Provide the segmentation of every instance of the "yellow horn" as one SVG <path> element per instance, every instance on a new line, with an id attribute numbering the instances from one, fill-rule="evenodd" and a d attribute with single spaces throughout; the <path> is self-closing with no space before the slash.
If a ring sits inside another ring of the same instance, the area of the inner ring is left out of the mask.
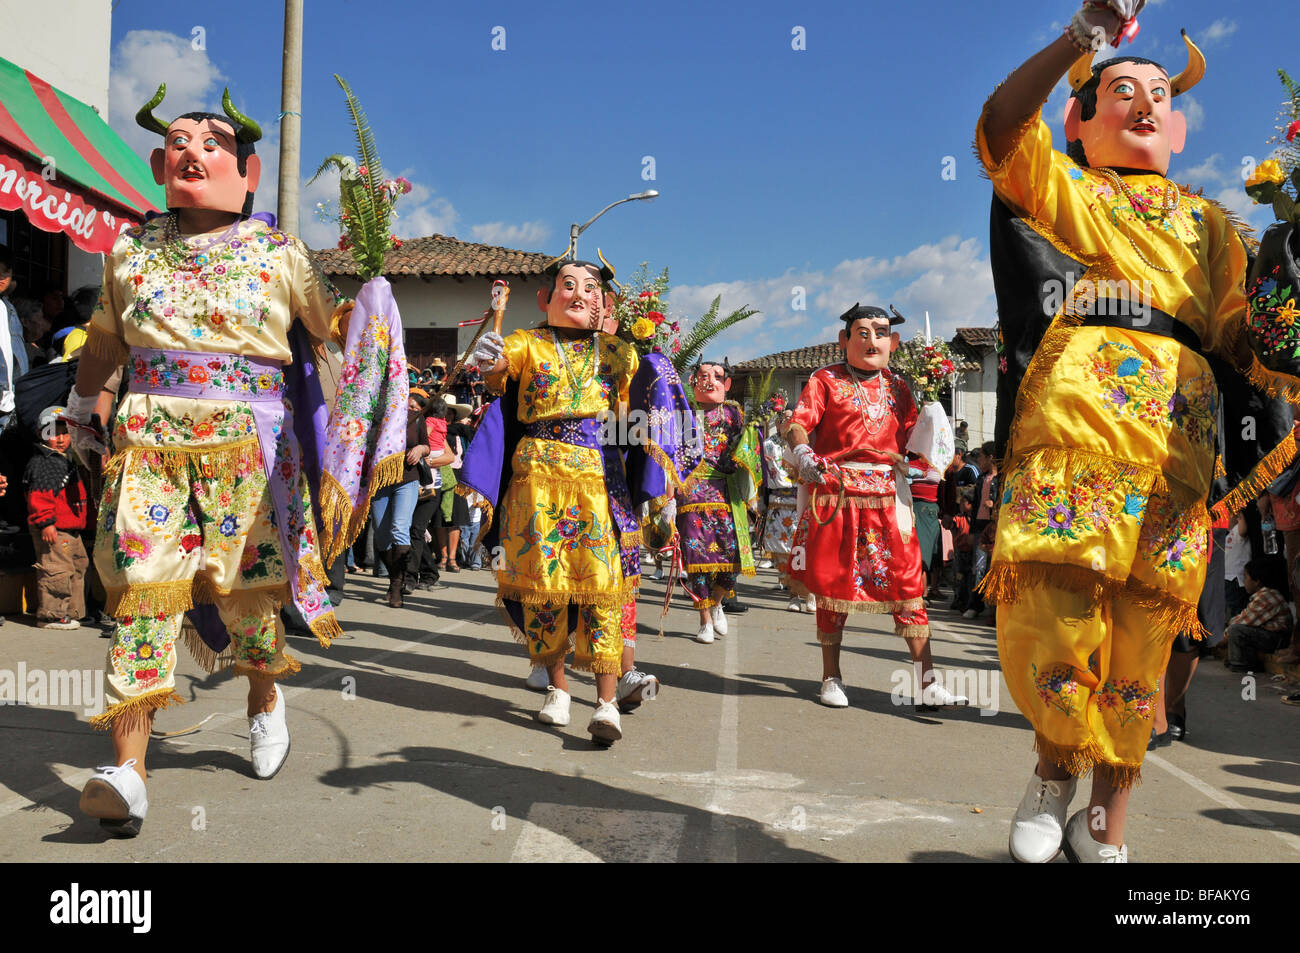
<path id="1" fill-rule="evenodd" d="M 1172 95 L 1177 96 L 1191 89 L 1203 78 L 1206 70 L 1206 61 L 1204 55 L 1183 29 L 1182 34 L 1188 53 L 1188 64 L 1182 72 L 1171 78 Z"/>
<path id="2" fill-rule="evenodd" d="M 1068 84 L 1076 92 L 1092 78 L 1092 63 L 1096 51 L 1090 51 L 1078 59 L 1070 69 L 1068 76 Z"/>

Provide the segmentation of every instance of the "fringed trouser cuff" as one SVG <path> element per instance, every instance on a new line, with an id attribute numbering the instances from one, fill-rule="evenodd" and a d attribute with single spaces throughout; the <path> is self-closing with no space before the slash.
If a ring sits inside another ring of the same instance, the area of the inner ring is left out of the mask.
<path id="1" fill-rule="evenodd" d="M 172 688 L 163 688 L 136 696 L 112 705 L 102 713 L 91 718 L 90 723 L 94 729 L 107 731 L 112 729 L 116 722 L 120 719 L 150 718 L 155 711 L 177 704 L 184 704 L 184 700 Z"/>

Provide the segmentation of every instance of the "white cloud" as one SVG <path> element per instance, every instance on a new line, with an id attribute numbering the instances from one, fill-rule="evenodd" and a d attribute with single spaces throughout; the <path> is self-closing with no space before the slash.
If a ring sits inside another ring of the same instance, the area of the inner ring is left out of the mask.
<path id="1" fill-rule="evenodd" d="M 1237 31 L 1238 25 L 1236 21 L 1222 18 L 1215 21 L 1198 36 L 1193 38 L 1197 45 L 1203 48 L 1225 39 Z"/>
<path id="2" fill-rule="evenodd" d="M 220 111 L 220 95 L 227 78 L 210 59 L 206 51 L 193 49 L 190 38 L 162 31 L 136 30 L 127 33 L 119 43 L 111 58 L 109 112 L 112 128 L 138 153 L 144 156 L 161 145 L 161 137 L 140 127 L 135 121 L 135 114 L 153 95 L 160 81 L 167 83 L 166 98 L 154 113 L 163 123 L 187 111 Z"/>
<path id="3" fill-rule="evenodd" d="M 550 235 L 550 228 L 543 221 L 532 221 L 515 225 L 499 222 L 470 226 L 469 234 L 473 241 L 513 248 L 528 249 L 541 247 Z"/>
<path id="4" fill-rule="evenodd" d="M 948 337 L 960 326 L 992 326 L 996 319 L 990 265 L 979 241 L 950 236 L 936 243 L 921 245 L 893 259 L 868 258 L 844 260 L 827 271 L 791 271 L 773 278 L 674 287 L 668 296 L 673 313 L 698 319 L 716 296 L 722 295 L 721 314 L 748 304 L 763 313 L 720 336 L 709 351 L 739 360 L 833 340 L 838 330 L 837 316 L 854 302 L 896 305 L 909 319 L 903 334 L 907 338 L 924 329 L 924 313 L 929 310 L 933 334 Z M 802 287 L 807 310 L 794 311 L 797 289 Z"/>
<path id="5" fill-rule="evenodd" d="M 1205 123 L 1205 109 L 1190 93 L 1185 93 L 1179 98 L 1177 108 L 1184 112 L 1186 119 L 1188 132 L 1195 132 L 1203 128 Z"/>

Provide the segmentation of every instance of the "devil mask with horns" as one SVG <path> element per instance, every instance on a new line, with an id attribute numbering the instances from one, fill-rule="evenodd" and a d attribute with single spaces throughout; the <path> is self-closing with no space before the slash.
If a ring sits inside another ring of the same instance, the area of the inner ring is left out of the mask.
<path id="1" fill-rule="evenodd" d="M 152 114 L 164 99 L 166 86 L 161 84 L 152 99 L 139 110 L 136 117 L 139 125 L 164 137 L 164 146 L 151 152 L 150 162 L 155 181 L 165 188 L 166 204 L 169 209 L 194 208 L 229 212 L 244 216 L 251 215 L 253 196 L 260 179 L 260 159 L 255 155 L 254 144 L 262 136 L 259 126 L 234 108 L 228 89 L 223 92 L 222 105 L 226 115 L 203 112 L 187 112 L 166 125 Z"/>
<path id="2" fill-rule="evenodd" d="M 561 328 L 595 330 L 603 327 L 607 316 L 612 313 L 614 304 L 610 288 L 614 278 L 614 270 L 598 251 L 601 264 L 571 259 L 567 254 L 551 262 L 544 271 L 544 280 L 550 282 L 550 286 L 539 289 L 537 297 L 539 309 L 547 314 L 547 324 L 552 327 Z"/>
<path id="3" fill-rule="evenodd" d="M 1167 176 L 1171 154 L 1183 151 L 1187 129 L 1185 114 L 1172 107 L 1173 98 L 1191 89 L 1205 73 L 1205 58 L 1184 31 L 1183 35 L 1189 58 L 1186 70 L 1171 78 L 1162 65 L 1139 57 L 1116 57 L 1093 66 L 1091 52 L 1080 58 L 1068 73 L 1073 92 L 1066 109 L 1065 128 L 1070 157 L 1081 165 L 1125 171 L 1147 171 Z"/>

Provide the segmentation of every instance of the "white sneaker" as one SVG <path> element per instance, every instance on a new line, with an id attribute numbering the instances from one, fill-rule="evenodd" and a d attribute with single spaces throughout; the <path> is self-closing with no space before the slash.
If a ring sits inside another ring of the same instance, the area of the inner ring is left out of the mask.
<path id="1" fill-rule="evenodd" d="M 588 727 L 588 731 L 594 740 L 608 744 L 620 740 L 622 736 L 620 718 L 618 709 L 613 701 L 599 701 Z"/>
<path id="2" fill-rule="evenodd" d="M 634 710 L 645 700 L 652 700 L 657 696 L 660 686 L 659 680 L 655 676 L 647 674 L 634 668 L 622 675 L 616 687 L 615 699 L 620 711 L 625 713 Z"/>
<path id="3" fill-rule="evenodd" d="M 935 681 L 924 687 L 921 693 L 921 705 L 935 707 L 960 706 L 969 705 L 969 700 L 966 696 L 954 695 L 945 688 L 936 677 Z"/>
<path id="4" fill-rule="evenodd" d="M 254 774 L 260 779 L 270 779 L 279 771 L 287 758 L 290 746 L 290 739 L 287 727 L 286 706 L 283 694 L 277 683 L 275 687 L 276 697 L 275 709 L 268 713 L 259 713 L 249 718 L 249 738 Z"/>
<path id="5" fill-rule="evenodd" d="M 1075 813 L 1070 819 L 1066 827 L 1063 847 L 1071 863 L 1127 863 L 1127 845 L 1116 847 L 1098 842 L 1092 837 L 1087 820 L 1088 812 L 1086 808 Z"/>
<path id="6" fill-rule="evenodd" d="M 568 693 L 553 686 L 548 685 L 545 703 L 536 716 L 537 720 L 543 723 L 558 726 L 567 726 L 570 722 L 570 705 L 571 697 Z"/>
<path id="7" fill-rule="evenodd" d="M 657 567 L 654 574 L 653 578 L 657 581 L 663 580 L 665 574 L 662 567 Z"/>
<path id="8" fill-rule="evenodd" d="M 728 625 L 726 619 L 725 613 L 721 604 L 716 604 L 711 611 L 712 625 L 713 629 L 717 636 L 726 636 L 728 633 Z"/>
<path id="9" fill-rule="evenodd" d="M 843 689 L 842 680 L 838 677 L 825 678 L 822 684 L 820 700 L 823 705 L 836 708 L 843 708 L 848 706 L 848 699 Z"/>
<path id="10" fill-rule="evenodd" d="M 815 596 L 810 594 L 807 598 L 805 604 L 805 611 L 809 613 L 816 613 L 816 607 Z"/>
<path id="11" fill-rule="evenodd" d="M 1056 857 L 1061 847 L 1064 827 L 1069 804 L 1075 793 L 1077 779 L 1057 780 L 1044 780 L 1034 772 L 1024 796 L 1013 818 L 1009 840 L 1009 850 L 1014 860 L 1024 863 L 1047 863 Z"/>
<path id="12" fill-rule="evenodd" d="M 138 760 L 132 758 L 120 766 L 99 767 L 83 789 L 80 801 L 80 810 L 88 816 L 100 818 L 101 826 L 114 837 L 136 837 L 147 813 L 148 806 L 145 785 L 134 768 Z"/>
<path id="13" fill-rule="evenodd" d="M 773 564 L 772 560 L 768 559 L 764 559 L 759 563 L 757 568 L 764 569 L 769 569 L 773 568 Z"/>
<path id="14" fill-rule="evenodd" d="M 531 668 L 526 680 L 526 687 L 535 691 L 546 691 L 549 685 L 549 674 L 547 670 L 544 666 L 536 666 Z"/>
<path id="15" fill-rule="evenodd" d="M 804 608 L 803 600 L 797 597 L 792 597 L 788 603 L 787 610 L 799 613 L 803 612 Z"/>
<path id="16" fill-rule="evenodd" d="M 641 561 L 643 565 L 648 565 L 653 563 L 654 559 L 652 555 L 648 553 L 643 553 L 641 557 Z"/>
<path id="17" fill-rule="evenodd" d="M 695 637 L 695 641 L 705 644 L 710 644 L 714 642 L 715 634 L 711 621 L 706 621 L 701 626 Z"/>
<path id="18" fill-rule="evenodd" d="M 966 609 L 962 614 L 963 619 L 973 619 L 977 617 L 978 613 L 973 609 Z"/>

